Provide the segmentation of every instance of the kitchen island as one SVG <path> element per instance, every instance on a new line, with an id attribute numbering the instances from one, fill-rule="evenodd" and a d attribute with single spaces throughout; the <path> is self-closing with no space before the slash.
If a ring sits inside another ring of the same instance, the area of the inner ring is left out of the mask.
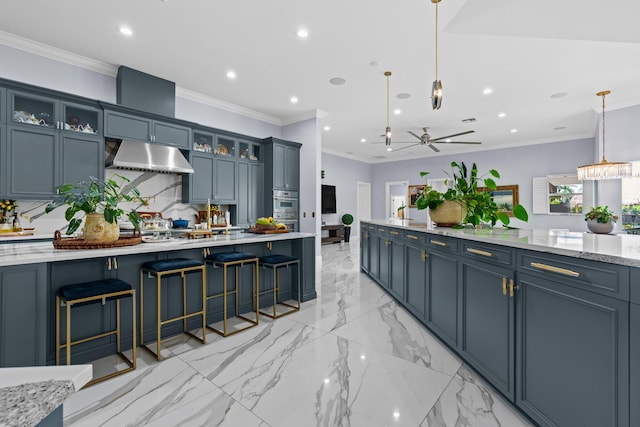
<path id="1" fill-rule="evenodd" d="M 366 273 L 518 408 L 541 426 L 640 426 L 640 284 L 640 237 L 629 235 L 598 235 L 557 230 L 475 229 L 434 228 L 425 224 L 397 221 L 370 221 L 361 224 L 361 270 Z"/>
<path id="2" fill-rule="evenodd" d="M 55 296 L 58 288 L 67 284 L 112 278 L 118 278 L 132 285 L 139 296 L 140 267 L 144 262 L 181 257 L 202 260 L 209 253 L 236 251 L 250 252 L 256 255 L 279 254 L 296 256 L 300 260 L 301 302 L 316 298 L 315 283 L 315 234 L 293 233 L 261 234 L 242 233 L 216 236 L 204 239 L 170 239 L 166 241 L 115 248 L 84 250 L 56 250 L 50 242 L 24 243 L 5 243 L 0 246 L 0 367 L 52 365 L 55 359 Z M 110 305 L 79 307 L 74 314 L 74 322 L 83 326 L 77 330 L 87 335 L 115 325 L 115 308 Z M 84 363 L 113 353 L 114 340 L 107 337 L 97 341 L 80 344 L 74 347 L 74 363 Z M 177 276 L 166 279 L 163 306 L 171 316 L 182 310 L 181 279 Z M 252 304 L 251 274 L 238 272 L 238 282 L 244 296 L 239 303 L 240 312 L 249 311 Z M 188 310 L 201 304 L 190 290 L 198 288 L 199 276 L 187 275 L 188 297 L 187 304 Z M 207 307 L 207 323 L 213 323 L 222 319 L 222 301 L 210 301 Z M 221 269 L 207 267 L 207 282 L 211 292 L 221 286 L 222 278 Z M 132 325 L 123 319 L 123 345 L 126 349 L 130 342 Z M 182 332 L 182 325 L 177 322 L 163 328 L 163 337 Z M 288 289 L 294 275 L 283 272 L 281 279 L 284 289 Z M 151 335 L 154 322 L 145 312 L 145 322 Z M 197 318 L 187 324 L 189 328 L 197 328 Z M 261 304 L 265 304 L 270 295 L 261 295 Z M 152 298 L 153 292 L 145 292 L 145 298 Z M 298 297 L 286 293 L 283 297 Z M 100 315 L 95 315 L 95 310 L 101 310 Z"/>

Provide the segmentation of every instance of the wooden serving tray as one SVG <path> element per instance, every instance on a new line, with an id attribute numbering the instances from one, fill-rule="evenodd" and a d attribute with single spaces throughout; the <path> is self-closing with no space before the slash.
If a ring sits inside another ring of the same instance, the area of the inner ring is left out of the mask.
<path id="1" fill-rule="evenodd" d="M 251 232 L 257 234 L 277 234 L 286 233 L 290 232 L 290 229 L 279 230 L 277 229 L 258 229 L 253 227 L 248 230 Z"/>
<path id="2" fill-rule="evenodd" d="M 26 236 L 30 236 L 34 235 L 34 231 L 22 231 L 18 232 L 0 232 L 0 237 L 7 237 Z"/>

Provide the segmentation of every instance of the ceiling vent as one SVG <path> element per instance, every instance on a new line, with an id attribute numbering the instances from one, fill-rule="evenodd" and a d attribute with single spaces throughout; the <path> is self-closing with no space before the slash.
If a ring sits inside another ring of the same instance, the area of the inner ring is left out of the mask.
<path id="1" fill-rule="evenodd" d="M 477 121 L 477 119 L 473 117 L 471 118 L 463 119 L 462 122 L 465 123 L 472 123 Z"/>

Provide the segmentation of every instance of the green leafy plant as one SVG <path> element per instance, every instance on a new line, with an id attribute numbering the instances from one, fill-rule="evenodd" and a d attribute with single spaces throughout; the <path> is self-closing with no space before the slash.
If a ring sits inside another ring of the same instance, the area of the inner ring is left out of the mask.
<path id="1" fill-rule="evenodd" d="M 344 225 L 349 226 L 353 223 L 354 219 L 352 215 L 348 213 L 344 213 L 346 214 L 342 215 L 341 220 Z"/>
<path id="2" fill-rule="evenodd" d="M 585 221 L 591 220 L 595 220 L 600 223 L 616 222 L 619 218 L 613 211 L 609 210 L 608 206 L 595 206 L 590 209 L 585 215 Z"/>
<path id="3" fill-rule="evenodd" d="M 137 187 L 129 185 L 131 181 L 122 175 L 115 175 L 120 179 L 120 183 L 113 179 L 101 181 L 93 177 L 88 181 L 84 181 L 74 184 L 64 184 L 58 187 L 58 194 L 55 199 L 46 206 L 45 212 L 49 213 L 60 206 L 67 206 L 65 213 L 65 219 L 68 223 L 66 234 L 73 234 L 82 225 L 82 217 L 76 217 L 77 213 L 84 212 L 83 214 L 102 213 L 106 221 L 113 225 L 121 215 L 126 215 L 133 225 L 135 230 L 139 230 L 140 217 L 135 209 L 127 210 L 118 205 L 122 202 L 139 202 L 144 205 L 148 204 L 141 197 Z"/>
<path id="4" fill-rule="evenodd" d="M 474 162 L 470 169 L 463 163 L 452 162 L 450 166 L 452 170 L 451 174 L 445 172 L 448 177 L 445 181 L 445 185 L 451 183 L 451 187 L 445 192 L 439 192 L 428 186 L 415 202 L 418 209 L 435 209 L 446 200 L 457 201 L 463 205 L 467 212 L 463 222 L 477 226 L 483 223 L 488 223 L 494 226 L 499 221 L 506 225 L 510 224 L 510 217 L 493 200 L 490 193 L 486 191 L 478 191 L 478 187 L 483 187 L 495 191 L 497 187 L 494 178 L 500 178 L 498 171 L 493 169 L 479 176 L 477 166 Z M 513 216 L 523 221 L 528 221 L 528 213 L 522 205 L 518 204 L 512 207 Z M 426 177 L 430 172 L 420 172 L 420 177 Z"/>

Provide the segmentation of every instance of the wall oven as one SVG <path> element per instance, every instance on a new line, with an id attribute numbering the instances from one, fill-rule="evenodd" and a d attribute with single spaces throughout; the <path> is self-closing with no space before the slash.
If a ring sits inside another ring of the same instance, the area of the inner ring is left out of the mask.
<path id="1" fill-rule="evenodd" d="M 273 190 L 273 216 L 277 221 L 285 224 L 294 231 L 298 231 L 299 208 L 298 191 Z"/>

